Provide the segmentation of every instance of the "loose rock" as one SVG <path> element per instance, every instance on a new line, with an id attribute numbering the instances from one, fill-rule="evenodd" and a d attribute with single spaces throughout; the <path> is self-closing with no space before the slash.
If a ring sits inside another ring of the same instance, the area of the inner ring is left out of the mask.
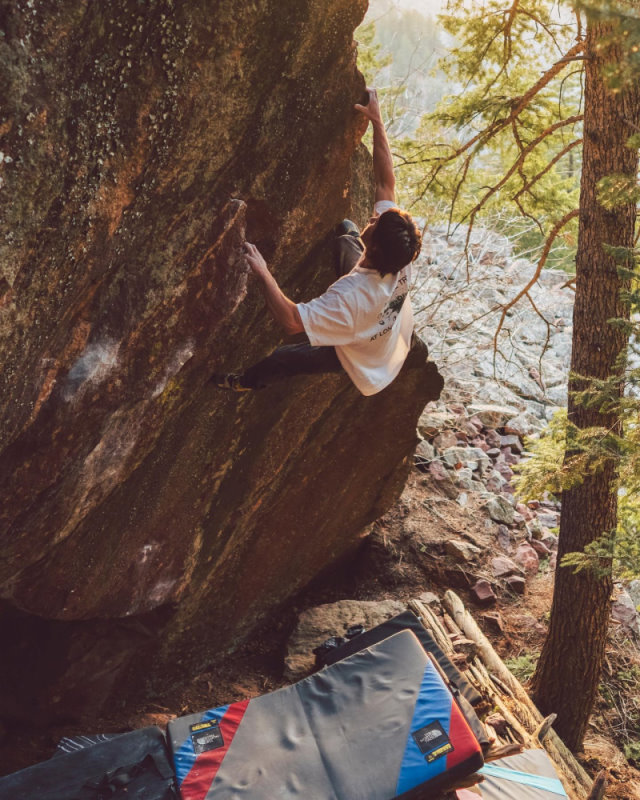
<path id="1" fill-rule="evenodd" d="M 513 560 L 523 568 L 526 573 L 531 574 L 537 573 L 539 566 L 539 558 L 537 553 L 533 547 L 528 543 L 522 543 L 518 547 L 514 556 Z"/>
<path id="2" fill-rule="evenodd" d="M 477 558 L 482 553 L 482 549 L 468 542 L 459 540 L 448 540 L 445 544 L 445 552 L 459 562 L 470 562 Z"/>
<path id="3" fill-rule="evenodd" d="M 472 600 L 478 605 L 483 606 L 493 605 L 496 601 L 497 597 L 490 583 L 483 579 L 479 579 L 471 589 Z"/>
<path id="4" fill-rule="evenodd" d="M 486 503 L 486 508 L 490 516 L 493 520 L 507 524 L 513 524 L 514 510 L 510 503 L 503 496 L 493 494 L 495 495 L 490 495 Z"/>
<path id="5" fill-rule="evenodd" d="M 491 560 L 491 564 L 494 576 L 497 578 L 503 578 L 512 575 L 520 575 L 522 572 L 521 568 L 512 560 L 504 556 L 496 556 Z"/>
<path id="6" fill-rule="evenodd" d="M 524 595 L 526 587 L 525 579 L 523 577 L 515 575 L 507 577 L 505 581 L 506 586 L 512 591 L 520 595 Z"/>

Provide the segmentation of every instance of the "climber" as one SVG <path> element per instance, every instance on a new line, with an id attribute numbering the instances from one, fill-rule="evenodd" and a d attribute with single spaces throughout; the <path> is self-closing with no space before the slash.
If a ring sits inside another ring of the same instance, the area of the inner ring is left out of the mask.
<path id="1" fill-rule="evenodd" d="M 239 392 L 262 388 L 292 375 L 337 372 L 346 372 L 362 394 L 371 395 L 381 391 L 396 378 L 409 352 L 413 328 L 413 317 L 408 295 L 411 276 L 411 264 L 420 252 L 421 233 L 410 215 L 396 207 L 392 157 L 381 115 L 376 90 L 369 88 L 367 105 L 356 104 L 355 108 L 372 122 L 373 130 L 373 161 L 375 185 L 374 214 L 361 233 L 353 222 L 345 219 L 338 227 L 336 245 L 336 271 L 339 278 L 325 293 L 309 302 L 296 304 L 283 294 L 256 245 L 245 243 L 246 261 L 259 282 L 269 311 L 287 334 L 306 333 L 308 343 L 280 346 L 270 355 L 241 374 L 214 374 L 211 379 L 217 387 Z"/>

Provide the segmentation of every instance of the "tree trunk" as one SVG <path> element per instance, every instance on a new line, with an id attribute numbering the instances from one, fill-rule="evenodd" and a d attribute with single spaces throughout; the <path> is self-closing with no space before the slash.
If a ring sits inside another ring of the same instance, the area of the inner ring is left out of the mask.
<path id="1" fill-rule="evenodd" d="M 633 247 L 636 207 L 630 203 L 607 212 L 597 200 L 598 180 L 618 172 L 636 177 L 638 162 L 637 153 L 625 144 L 640 120 L 640 101 L 635 86 L 614 95 L 605 85 L 602 76 L 603 66 L 620 57 L 616 47 L 603 45 L 611 29 L 602 23 L 590 22 L 587 29 L 584 135 L 573 337 L 572 374 L 604 379 L 616 373 L 616 362 L 626 343 L 626 333 L 608 322 L 613 318 L 628 317 L 629 309 L 619 301 L 622 284 L 613 258 L 605 252 L 603 245 Z M 572 568 L 557 568 L 549 632 L 533 681 L 533 698 L 543 714 L 558 712 L 556 730 L 572 750 L 580 748 L 597 691 L 605 649 L 612 584 L 610 573 L 605 579 L 588 570 L 573 575 Z M 615 462 L 609 461 L 598 475 L 586 476 L 582 484 L 563 493 L 558 560 L 558 565 L 566 553 L 584 550 L 585 546 L 616 526 Z M 571 393 L 586 386 L 572 376 L 569 387 L 569 419 L 580 428 L 595 426 L 619 427 L 619 419 L 577 405 Z"/>

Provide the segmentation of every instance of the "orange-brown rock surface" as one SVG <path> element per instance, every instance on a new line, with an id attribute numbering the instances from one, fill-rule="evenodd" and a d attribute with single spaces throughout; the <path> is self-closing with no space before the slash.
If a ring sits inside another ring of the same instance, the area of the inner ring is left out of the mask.
<path id="1" fill-rule="evenodd" d="M 0 615 L 0 630 L 11 629 L 13 645 L 41 665 L 54 658 L 59 682 L 73 666 L 73 688 L 84 684 L 70 629 L 57 629 L 55 649 L 41 631 L 38 651 L 33 649 L 31 615 L 78 627 L 79 632 L 109 643 L 108 621 L 161 613 L 155 670 L 161 677 L 197 664 L 237 642 L 257 620 L 356 544 L 365 526 L 390 505 L 403 485 L 419 412 L 440 390 L 441 380 L 417 345 L 397 382 L 377 396 L 363 399 L 343 376 L 297 378 L 253 395 L 228 395 L 206 383 L 213 370 L 234 370 L 266 354 L 281 340 L 242 258 L 244 236 L 258 244 L 286 292 L 296 300 L 308 300 L 332 282 L 330 230 L 348 212 L 361 221 L 369 212 L 370 182 L 367 156 L 358 147 L 364 124 L 352 107 L 363 91 L 351 35 L 365 12 L 365 0 L 173 1 L 18 0 L 0 3 Z M 122 665 L 118 658 L 107 684 Z"/>

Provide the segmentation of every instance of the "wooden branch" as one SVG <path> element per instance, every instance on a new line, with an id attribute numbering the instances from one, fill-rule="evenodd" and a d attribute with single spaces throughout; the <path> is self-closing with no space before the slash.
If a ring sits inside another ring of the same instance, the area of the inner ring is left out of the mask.
<path id="1" fill-rule="evenodd" d="M 557 717 L 557 714 L 553 713 L 546 717 L 543 721 L 534 732 L 533 736 L 541 743 L 544 741 Z"/>
<path id="2" fill-rule="evenodd" d="M 555 131 L 565 126 L 574 124 L 583 119 L 583 114 L 578 114 L 555 123 L 550 126 L 541 133 L 521 150 L 518 156 L 511 166 L 499 181 L 485 193 L 473 209 L 464 216 L 461 221 L 462 222 L 469 216 L 471 227 L 476 216 L 492 195 L 500 189 L 523 163 L 527 156 L 545 139 Z M 468 232 L 467 241 L 465 248 L 468 244 L 470 232 Z M 517 195 L 513 199 L 516 201 Z M 526 216 L 528 215 L 523 211 Z"/>
<path id="3" fill-rule="evenodd" d="M 495 673 L 505 685 L 509 687 L 517 701 L 517 713 L 524 721 L 517 726 L 524 732 L 525 743 L 533 741 L 532 733 L 545 721 L 521 685 L 508 669 L 496 653 L 491 644 L 466 609 L 458 596 L 449 589 L 444 595 L 443 604 L 458 626 L 468 638 L 476 642 L 479 655 L 476 661 L 482 661 L 491 672 Z M 591 787 L 591 780 L 587 774 L 554 731 L 550 730 L 547 737 L 546 747 L 555 762 L 565 768 L 564 773 L 578 797 L 585 798 Z M 515 718 L 516 712 L 505 714 L 506 704 L 501 701 L 496 703 L 507 720 L 512 723 L 508 717 Z"/>
<path id="4" fill-rule="evenodd" d="M 437 169 L 436 173 L 447 163 L 457 158 L 478 142 L 481 146 L 506 127 L 526 108 L 533 98 L 553 80 L 562 70 L 567 63 L 566 59 L 570 59 L 584 51 L 584 42 L 578 41 L 566 54 L 564 58 L 554 63 L 551 68 L 544 73 L 536 83 L 527 90 L 512 106 L 511 112 L 507 117 L 495 120 L 483 131 L 481 131 L 443 160 Z"/>
<path id="5" fill-rule="evenodd" d="M 551 31 L 547 25 L 530 12 L 525 9 L 521 9 L 521 13 L 530 18 L 536 24 L 541 26 L 552 40 L 559 52 L 562 52 L 562 48 L 558 44 L 555 34 Z"/>
<path id="6" fill-rule="evenodd" d="M 538 309 L 536 304 L 531 296 L 530 292 L 527 292 L 527 297 L 535 312 L 546 325 L 546 336 L 545 341 L 541 349 L 538 361 L 538 368 L 541 377 L 543 373 L 543 368 L 542 359 L 548 348 L 551 334 L 551 324 Z M 546 395 L 546 389 L 540 377 L 540 387 Z"/>
<path id="7" fill-rule="evenodd" d="M 606 771 L 602 769 L 598 774 L 586 800 L 603 800 L 607 784 L 607 778 Z"/>
<path id="8" fill-rule="evenodd" d="M 579 215 L 579 209 L 574 209 L 563 216 L 554 226 L 546 241 L 542 254 L 533 276 L 524 288 L 513 299 L 503 306 L 501 316 L 494 338 L 494 351 L 497 347 L 498 337 L 504 323 L 508 310 L 512 308 L 520 299 L 528 293 L 538 279 L 545 264 L 552 245 L 562 228 L 571 220 Z"/>
<path id="9" fill-rule="evenodd" d="M 545 168 L 536 175 L 523 186 L 512 199 L 514 200 L 526 191 L 529 191 L 531 187 L 549 171 L 560 159 L 574 148 L 583 143 L 583 139 L 581 138 L 572 142 L 564 148 L 547 164 Z"/>

